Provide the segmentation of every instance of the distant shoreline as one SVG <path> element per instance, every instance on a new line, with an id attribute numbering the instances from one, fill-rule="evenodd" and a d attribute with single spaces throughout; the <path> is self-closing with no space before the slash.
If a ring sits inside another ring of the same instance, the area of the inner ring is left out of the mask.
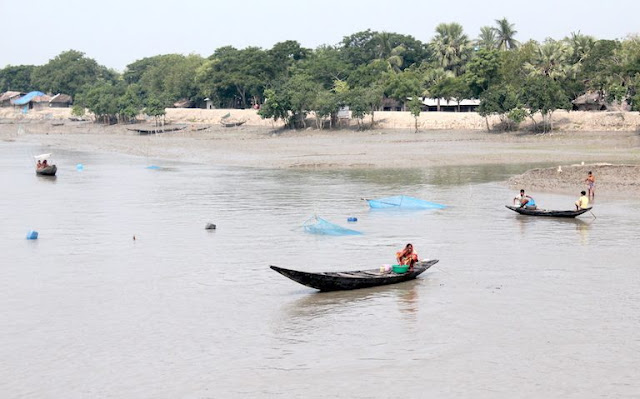
<path id="1" fill-rule="evenodd" d="M 536 164 L 557 164 L 563 168 L 563 173 L 554 173 L 555 169 L 543 170 L 536 169 L 515 177 L 507 183 L 511 186 L 539 190 L 564 192 L 579 185 L 590 164 L 601 179 L 598 184 L 599 192 L 631 192 L 640 195 L 640 186 L 636 178 L 640 174 L 640 133 L 627 130 L 605 131 L 558 131 L 546 134 L 535 134 L 526 132 L 488 133 L 483 130 L 456 130 L 452 129 L 426 130 L 415 133 L 410 129 L 379 128 L 371 130 L 301 130 L 275 129 L 271 126 L 252 126 L 248 120 L 243 126 L 227 128 L 215 123 L 184 121 L 186 128 L 178 131 L 157 134 L 141 135 L 126 128 L 139 125 L 118 125 L 106 126 L 86 121 L 71 121 L 63 118 L 37 119 L 0 119 L 0 140 L 40 145 L 48 147 L 90 152 L 111 152 L 158 159 L 173 160 L 216 165 L 278 169 L 336 170 L 341 169 L 407 169 L 449 166 Z M 576 169 L 570 165 L 585 162 L 585 167 Z M 618 164 L 604 168 L 595 164 Z"/>
<path id="2" fill-rule="evenodd" d="M 640 113 L 623 111 L 564 111 L 560 110 L 553 113 L 554 132 L 577 131 L 625 131 L 640 132 Z M 219 125 L 225 116 L 232 120 L 243 121 L 245 126 L 263 127 L 274 129 L 284 129 L 283 121 L 274 121 L 270 119 L 262 119 L 254 109 L 211 109 L 167 108 L 165 119 L 168 123 Z M 419 131 L 437 130 L 470 130 L 487 131 L 487 120 L 475 112 L 422 112 L 418 119 Z M 14 123 L 32 121 L 68 122 L 73 116 L 70 108 L 47 108 L 22 114 L 19 110 L 11 108 L 0 108 L 0 120 Z M 397 111 L 376 111 L 374 114 L 375 130 L 386 129 L 401 129 L 414 130 L 415 122 L 414 118 L 409 112 Z M 493 132 L 499 133 L 497 126 L 500 121 L 498 117 L 492 116 L 488 120 Z M 530 131 L 534 123 L 528 118 L 520 126 L 520 130 Z M 354 129 L 357 124 L 353 119 L 340 124 Z M 315 129 L 314 117 L 308 116 L 309 128 Z M 369 125 L 371 118 L 368 114 L 364 120 L 365 125 Z M 86 120 L 91 120 L 90 116 L 84 116 Z M 146 123 L 153 123 L 150 117 Z M 540 115 L 535 118 L 540 122 Z"/>

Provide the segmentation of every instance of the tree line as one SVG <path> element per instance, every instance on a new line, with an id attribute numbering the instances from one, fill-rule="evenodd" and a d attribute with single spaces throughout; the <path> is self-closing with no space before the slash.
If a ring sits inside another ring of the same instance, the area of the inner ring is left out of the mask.
<path id="1" fill-rule="evenodd" d="M 0 90 L 61 92 L 74 96 L 74 111 L 80 113 L 87 109 L 102 121 L 127 121 L 142 113 L 159 117 L 177 101 L 185 99 L 200 105 L 207 98 L 220 108 L 247 108 L 259 103 L 263 118 L 282 119 L 290 128 L 306 127 L 308 115 L 313 114 L 318 128 L 335 126 L 339 109 L 346 105 L 361 125 L 369 116 L 372 124 L 384 98 L 394 99 L 418 119 L 421 109 L 421 97 L 445 98 L 451 100 L 475 98 L 480 100 L 479 113 L 484 116 L 499 115 L 503 128 L 515 128 L 527 117 L 543 129 L 550 127 L 552 113 L 558 109 L 570 109 L 572 100 L 587 92 L 597 93 L 604 101 L 627 104 L 634 110 L 640 110 L 640 36 L 633 36 L 620 40 L 601 40 L 577 32 L 558 40 L 549 38 L 541 43 L 531 40 L 520 44 L 514 25 L 504 18 L 482 28 L 475 39 L 470 38 L 459 23 L 439 23 L 432 39 L 426 43 L 404 34 L 366 30 L 344 37 L 340 43 L 309 49 L 292 40 L 277 43 L 271 49 L 222 47 L 206 58 L 196 55 L 167 54 L 144 58 L 128 65 L 122 74 L 111 70 L 75 50 L 63 52 L 43 66 L 23 65 L 6 67 L 0 71 Z"/>

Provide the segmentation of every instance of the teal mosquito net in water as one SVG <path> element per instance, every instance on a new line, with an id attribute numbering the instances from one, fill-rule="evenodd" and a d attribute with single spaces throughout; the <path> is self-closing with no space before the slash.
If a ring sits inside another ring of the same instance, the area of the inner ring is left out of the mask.
<path id="1" fill-rule="evenodd" d="M 314 234 L 329 235 L 337 236 L 346 235 L 362 235 L 362 233 L 356 230 L 348 229 L 332 223 L 315 215 L 304 222 L 303 226 L 304 230 L 308 233 Z"/>
<path id="2" fill-rule="evenodd" d="M 412 209 L 416 210 L 425 209 L 442 209 L 447 207 L 441 204 L 435 203 L 412 197 L 401 195 L 403 196 L 396 196 L 383 198 L 372 200 L 366 199 L 371 209 Z"/>

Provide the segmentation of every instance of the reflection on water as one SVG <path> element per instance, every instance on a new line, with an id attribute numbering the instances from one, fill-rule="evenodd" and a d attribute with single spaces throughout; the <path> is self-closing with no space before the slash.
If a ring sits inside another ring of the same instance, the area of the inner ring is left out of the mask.
<path id="1" fill-rule="evenodd" d="M 58 177 L 54 180 L 34 177 L 30 155 L 49 150 L 0 142 L 0 209 L 4 217 L 0 229 L 0 293 L 0 386 L 15 397 L 307 397 L 387 398 L 392 397 L 466 397 L 470 391 L 478 398 L 511 397 L 514 391 L 525 397 L 545 397 L 550 392 L 564 392 L 568 378 L 575 397 L 634 395 L 638 390 L 640 361 L 634 354 L 640 310 L 637 303 L 640 201 L 598 202 L 595 219 L 585 217 L 569 220 L 522 217 L 503 207 L 515 194 L 498 182 L 528 165 L 430 168 L 407 171 L 294 171 L 220 168 L 147 159 L 56 150 Z M 394 261 L 396 251 L 410 241 L 422 257 L 441 261 L 414 281 L 371 289 L 319 294 L 268 269 L 269 263 L 307 271 L 330 271 L 374 268 Z M 360 197 L 405 194 L 449 205 L 445 210 L 373 212 Z M 348 226 L 363 232 L 363 236 L 331 237 L 306 234 L 298 227 L 313 212 L 344 226 L 349 215 L 359 219 Z M 546 194 L 535 197 L 548 208 L 564 209 L 576 200 L 572 197 Z M 39 240 L 25 240 L 27 230 L 39 230 Z M 616 385 L 593 386 L 594 376 Z M 319 381 L 327 382 L 321 391 L 308 390 Z M 218 226 L 214 232 L 203 229 L 208 221 Z M 148 165 L 160 165 L 165 170 L 148 170 Z M 73 166 L 80 162 L 86 166 L 80 173 Z M 394 384 L 380 384 L 393 374 Z"/>
<path id="2" fill-rule="evenodd" d="M 588 245 L 589 237 L 589 233 L 593 226 L 591 225 L 596 222 L 594 219 L 586 220 L 582 218 L 564 218 L 536 217 L 516 214 L 514 217 L 518 222 L 520 233 L 523 238 L 527 238 L 531 234 L 535 234 L 565 242 L 572 239 L 577 238 L 577 241 L 583 245 Z"/>

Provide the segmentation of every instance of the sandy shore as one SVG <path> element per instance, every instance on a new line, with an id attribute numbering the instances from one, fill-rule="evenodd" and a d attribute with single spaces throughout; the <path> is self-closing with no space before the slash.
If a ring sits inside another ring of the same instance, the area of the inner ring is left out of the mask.
<path id="1" fill-rule="evenodd" d="M 616 191 L 640 193 L 640 188 L 637 184 L 640 161 L 640 135 L 634 130 L 602 131 L 561 131 L 543 135 L 523 132 L 491 133 L 481 130 L 425 130 L 415 133 L 410 129 L 381 128 L 363 131 L 347 130 L 312 130 L 296 131 L 276 129 L 272 126 L 256 126 L 246 123 L 241 127 L 226 128 L 217 123 L 187 122 L 187 127 L 182 131 L 143 136 L 120 125 L 107 127 L 89 122 L 75 122 L 59 117 L 43 118 L 0 119 L 0 140 L 40 144 L 46 146 L 92 152 L 113 152 L 154 158 L 220 165 L 268 168 L 303 168 L 326 169 L 363 168 L 415 168 L 445 165 L 508 164 L 538 163 L 562 166 L 563 173 L 556 173 L 556 167 L 548 169 L 537 169 L 511 179 L 510 186 L 551 191 L 575 190 L 576 184 L 581 184 L 587 169 L 593 169 L 599 179 L 598 188 L 599 192 Z M 589 166 L 604 163 L 629 166 Z M 583 168 L 569 166 L 583 163 L 587 165 Z"/>

